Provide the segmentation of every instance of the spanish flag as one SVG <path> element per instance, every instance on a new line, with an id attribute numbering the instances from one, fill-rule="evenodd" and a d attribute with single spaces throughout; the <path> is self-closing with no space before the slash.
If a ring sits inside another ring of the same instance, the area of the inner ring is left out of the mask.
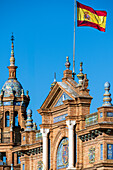
<path id="1" fill-rule="evenodd" d="M 105 32 L 106 24 L 106 20 L 107 12 L 105 11 L 97 11 L 90 7 L 84 5 L 78 2 L 77 3 L 77 26 L 89 26 L 97 29 L 101 31 Z"/>

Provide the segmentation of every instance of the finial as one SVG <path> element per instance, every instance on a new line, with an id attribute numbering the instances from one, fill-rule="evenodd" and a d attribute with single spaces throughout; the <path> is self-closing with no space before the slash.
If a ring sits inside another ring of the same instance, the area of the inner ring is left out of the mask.
<path id="1" fill-rule="evenodd" d="M 110 83 L 108 82 L 107 81 L 104 85 L 105 91 L 104 95 L 102 96 L 104 96 L 103 101 L 103 106 L 112 106 L 111 101 L 112 100 L 110 96 L 111 96 L 111 93 L 109 92 L 110 88 Z"/>
<path id="2" fill-rule="evenodd" d="M 82 73 L 83 69 L 82 68 L 83 62 L 80 62 L 80 73 Z"/>
<path id="3" fill-rule="evenodd" d="M 83 62 L 80 62 L 80 72 L 77 76 L 79 80 L 79 85 L 82 85 L 82 82 L 84 78 L 84 75 L 82 71 L 83 71 L 82 64 L 83 66 Z"/>
<path id="4" fill-rule="evenodd" d="M 22 94 L 20 95 L 24 95 L 24 89 L 21 90 Z"/>
<path id="5" fill-rule="evenodd" d="M 11 48 L 11 53 L 10 62 L 10 66 L 15 66 L 15 62 L 14 53 L 14 44 L 13 43 L 14 39 L 13 32 L 11 38 L 12 43 Z"/>
<path id="6" fill-rule="evenodd" d="M 3 89 L 1 89 L 1 94 L 3 97 Z"/>
<path id="7" fill-rule="evenodd" d="M 56 83 L 56 72 L 54 72 L 54 81 L 51 85 L 51 90 L 53 88 Z"/>
<path id="8" fill-rule="evenodd" d="M 26 93 L 28 97 L 29 94 L 29 91 L 27 89 Z"/>
<path id="9" fill-rule="evenodd" d="M 32 117 L 32 110 L 30 108 L 27 112 L 27 118 L 26 123 L 26 127 L 25 131 L 31 131 L 33 126 L 32 120 L 33 122 Z"/>
<path id="10" fill-rule="evenodd" d="M 35 121 L 33 124 L 33 130 L 37 130 L 37 127 Z"/>
<path id="11" fill-rule="evenodd" d="M 14 39 L 13 32 L 12 33 L 11 40 L 13 43 Z"/>
<path id="12" fill-rule="evenodd" d="M 56 72 L 54 72 L 54 82 L 56 82 Z"/>
<path id="13" fill-rule="evenodd" d="M 67 70 L 69 70 L 70 66 L 69 57 L 67 55 L 66 60 L 66 61 L 65 65 Z"/>

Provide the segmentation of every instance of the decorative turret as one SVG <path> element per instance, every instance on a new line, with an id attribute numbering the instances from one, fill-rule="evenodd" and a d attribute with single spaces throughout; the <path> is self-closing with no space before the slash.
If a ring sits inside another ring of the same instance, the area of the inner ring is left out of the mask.
<path id="1" fill-rule="evenodd" d="M 104 95 L 102 96 L 104 96 L 103 101 L 103 106 L 112 106 L 111 101 L 112 100 L 110 96 L 111 96 L 110 91 L 109 93 L 110 87 L 110 83 L 108 82 L 107 81 L 104 85 L 105 91 Z"/>
<path id="2" fill-rule="evenodd" d="M 25 131 L 31 131 L 33 126 L 32 120 L 33 122 L 32 117 L 32 110 L 30 108 L 27 112 L 27 118 L 26 123 L 26 127 Z"/>
<path id="3" fill-rule="evenodd" d="M 20 97 L 22 93 L 23 95 L 24 93 L 24 91 L 22 86 L 19 82 L 18 80 L 17 82 L 16 73 L 17 66 L 15 66 L 14 50 L 14 43 L 13 45 L 14 37 L 12 33 L 11 39 L 12 43 L 11 50 L 10 65 L 9 67 L 8 65 L 9 72 L 9 76 L 8 80 L 7 80 L 2 88 L 1 96 L 2 95 L 5 97 L 13 96 L 13 95 L 17 97 Z"/>
<path id="4" fill-rule="evenodd" d="M 80 72 L 77 76 L 79 80 L 79 86 L 81 86 L 84 78 L 84 74 L 82 73 L 83 69 L 82 67 L 83 63 L 81 61 L 80 66 Z"/>

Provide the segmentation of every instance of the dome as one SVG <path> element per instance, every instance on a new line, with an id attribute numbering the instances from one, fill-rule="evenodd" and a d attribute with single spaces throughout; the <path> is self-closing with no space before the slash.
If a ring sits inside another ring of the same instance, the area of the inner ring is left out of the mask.
<path id="1" fill-rule="evenodd" d="M 4 97 L 9 97 L 12 92 L 14 91 L 15 92 L 15 96 L 18 97 L 20 97 L 21 96 L 23 87 L 22 86 L 16 79 L 10 79 L 6 81 L 2 88 L 2 89 L 4 93 Z"/>

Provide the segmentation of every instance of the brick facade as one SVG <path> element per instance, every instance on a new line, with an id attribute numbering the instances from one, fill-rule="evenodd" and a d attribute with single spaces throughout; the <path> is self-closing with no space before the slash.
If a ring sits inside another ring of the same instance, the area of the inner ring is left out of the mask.
<path id="1" fill-rule="evenodd" d="M 82 73 L 82 62 L 80 65 L 80 72 L 77 76 L 79 80 L 77 84 L 72 76 L 72 72 L 69 68 L 70 64 L 67 56 L 66 67 L 61 83 L 55 81 L 52 83 L 51 90 L 48 95 L 38 112 L 42 117 L 42 123 L 40 126 L 41 131 L 36 129 L 36 125 L 32 123 L 32 112 L 29 110 L 26 112 L 30 99 L 28 92 L 25 96 L 22 86 L 18 82 L 16 76 L 16 69 L 13 48 L 13 38 L 12 40 L 12 51 L 10 60 L 9 73 L 9 78 L 7 83 L 3 86 L 0 97 L 0 170 L 4 169 L 7 170 L 13 169 L 16 170 L 39 170 L 43 168 L 45 170 L 49 169 L 52 170 L 60 169 L 61 170 L 69 169 L 84 170 L 113 170 L 113 108 L 111 104 L 111 100 L 109 91 L 110 87 L 108 83 L 105 86 L 105 92 L 103 101 L 104 103 L 102 107 L 99 107 L 97 113 L 90 114 L 90 106 L 92 98 L 89 93 L 87 75 Z M 69 140 L 73 138 L 73 141 Z"/>

